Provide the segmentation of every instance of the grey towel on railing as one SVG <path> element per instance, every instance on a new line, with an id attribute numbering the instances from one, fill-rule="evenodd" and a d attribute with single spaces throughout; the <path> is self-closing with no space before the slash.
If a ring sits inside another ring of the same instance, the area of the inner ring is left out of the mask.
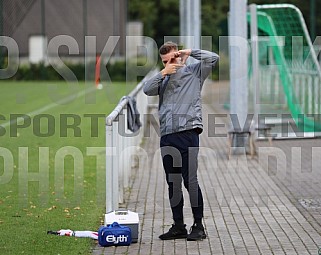
<path id="1" fill-rule="evenodd" d="M 138 111 L 136 106 L 136 102 L 135 98 L 129 96 L 126 96 L 122 97 L 121 101 L 126 99 L 128 100 L 127 107 L 127 117 L 128 129 L 133 132 L 135 132 L 139 130 L 139 129 L 142 125 L 140 121 L 140 114 Z"/>

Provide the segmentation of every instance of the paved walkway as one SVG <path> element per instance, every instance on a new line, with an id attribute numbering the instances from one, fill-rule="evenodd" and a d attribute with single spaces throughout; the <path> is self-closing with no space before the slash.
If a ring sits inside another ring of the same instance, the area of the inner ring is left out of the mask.
<path id="1" fill-rule="evenodd" d="M 246 155 L 234 156 L 228 161 L 227 156 L 227 137 L 213 137 L 212 129 L 209 135 L 208 128 L 208 116 L 219 109 L 205 100 L 203 109 L 205 129 L 201 137 L 201 145 L 199 161 L 199 179 L 205 202 L 205 227 L 208 238 L 198 242 L 188 242 L 184 240 L 162 241 L 157 237 L 168 229 L 172 223 L 164 174 L 159 153 L 159 139 L 155 133 L 145 140 L 143 148 L 149 155 L 142 160 L 139 168 L 134 171 L 132 177 L 132 185 L 125 204 L 128 209 L 139 213 L 140 221 L 138 242 L 128 247 L 97 247 L 93 250 L 93 254 L 128 254 L 153 255 L 164 254 L 168 255 L 221 254 L 251 254 L 255 255 L 276 254 L 318 254 L 318 248 L 321 244 L 321 139 L 274 141 L 271 148 L 267 142 L 256 142 L 259 154 L 253 159 Z M 190 226 L 193 221 L 187 198 L 184 211 L 186 224 Z M 226 134 L 226 128 L 217 129 L 217 134 Z M 217 118 L 218 123 L 224 123 L 224 119 Z M 186 191 L 184 196 L 188 198 Z"/>

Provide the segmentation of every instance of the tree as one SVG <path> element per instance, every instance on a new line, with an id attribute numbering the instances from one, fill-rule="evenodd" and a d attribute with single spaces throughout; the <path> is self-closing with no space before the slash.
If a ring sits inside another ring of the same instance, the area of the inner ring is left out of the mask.
<path id="1" fill-rule="evenodd" d="M 179 1 L 175 0 L 129 0 L 129 16 L 130 20 L 139 20 L 143 22 L 144 26 L 144 35 L 151 37 L 157 42 L 158 46 L 164 43 L 164 36 L 174 36 L 179 35 Z"/>
<path id="2" fill-rule="evenodd" d="M 159 46 L 164 42 L 164 36 L 175 36 L 179 35 L 179 0 L 128 0 L 129 6 L 129 20 L 141 20 L 144 25 L 144 35 L 154 38 Z M 227 23 L 227 17 L 229 9 L 229 1 L 223 0 L 201 0 L 202 35 L 207 36 L 212 36 L 213 40 L 213 49 L 218 50 L 218 40 L 219 36 L 228 34 Z M 310 10 L 310 1 L 291 0 L 287 0 L 287 2 L 296 5 L 302 12 L 309 29 L 310 23 L 309 17 L 312 10 Z M 253 3 L 260 4 L 267 4 L 284 3 L 284 0 L 248 0 L 249 4 Z M 316 15 L 316 31 L 321 31 L 321 15 Z M 319 13 L 321 10 L 321 0 L 315 0 L 316 4 L 315 3 L 316 8 L 315 13 Z"/>
<path id="3" fill-rule="evenodd" d="M 129 0 L 128 2 L 129 18 L 132 22 L 137 20 L 143 22 L 144 28 L 144 35 L 151 36 L 149 37 L 154 37 L 155 33 L 155 30 L 153 25 L 157 19 L 158 13 L 154 0 Z"/>

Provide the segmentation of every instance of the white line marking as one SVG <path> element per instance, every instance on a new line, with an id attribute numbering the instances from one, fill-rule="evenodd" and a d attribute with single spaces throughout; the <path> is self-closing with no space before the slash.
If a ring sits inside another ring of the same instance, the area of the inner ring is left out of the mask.
<path id="1" fill-rule="evenodd" d="M 32 117 L 47 110 L 51 109 L 62 104 L 68 103 L 69 102 L 75 99 L 75 94 L 71 95 L 70 95 L 62 99 L 55 103 L 52 103 L 43 107 L 39 109 L 26 114 L 28 116 Z M 24 118 L 22 117 L 15 119 L 0 125 L 1 126 L 4 128 L 13 124 L 21 122 Z M 96 87 L 90 87 L 85 90 L 81 91 L 82 92 L 77 93 L 77 97 L 81 97 L 88 93 L 92 92 L 92 91 L 96 90 Z"/>

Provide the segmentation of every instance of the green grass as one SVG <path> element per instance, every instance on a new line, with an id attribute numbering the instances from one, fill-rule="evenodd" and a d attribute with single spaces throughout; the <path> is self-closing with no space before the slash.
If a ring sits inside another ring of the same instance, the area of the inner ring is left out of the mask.
<path id="1" fill-rule="evenodd" d="M 87 239 L 54 236 L 46 234 L 48 230 L 70 229 L 75 230 L 97 230 L 102 222 L 105 208 L 105 166 L 104 157 L 105 135 L 105 118 L 99 117 L 97 131 L 96 127 L 85 114 L 109 114 L 118 102 L 121 96 L 128 93 L 133 87 L 120 83 L 106 84 L 103 90 L 92 90 L 84 95 L 84 91 L 93 85 L 81 83 L 68 84 L 63 82 L 0 82 L 0 100 L 1 104 L 0 119 L 0 254 L 89 254 L 94 241 Z M 30 126 L 27 122 L 25 127 L 18 128 L 16 133 L 14 127 L 23 123 L 7 125 L 14 114 L 26 114 L 30 117 Z M 74 120 L 70 116 L 66 123 L 70 125 L 75 121 L 80 121 L 75 134 L 72 128 L 67 129 L 67 137 L 62 137 L 66 129 L 66 124 L 61 121 L 67 114 L 73 114 Z M 59 100 L 69 97 L 75 95 L 72 101 L 56 104 Z M 91 155 L 90 151 L 93 146 L 98 157 Z M 40 137 L 39 134 L 47 134 L 47 137 Z M 34 117 L 27 114 L 32 112 Z M 47 125 L 47 118 L 51 120 Z M 55 87 L 56 91 L 51 90 Z M 2 156 L 7 153 L 6 157 Z"/>

